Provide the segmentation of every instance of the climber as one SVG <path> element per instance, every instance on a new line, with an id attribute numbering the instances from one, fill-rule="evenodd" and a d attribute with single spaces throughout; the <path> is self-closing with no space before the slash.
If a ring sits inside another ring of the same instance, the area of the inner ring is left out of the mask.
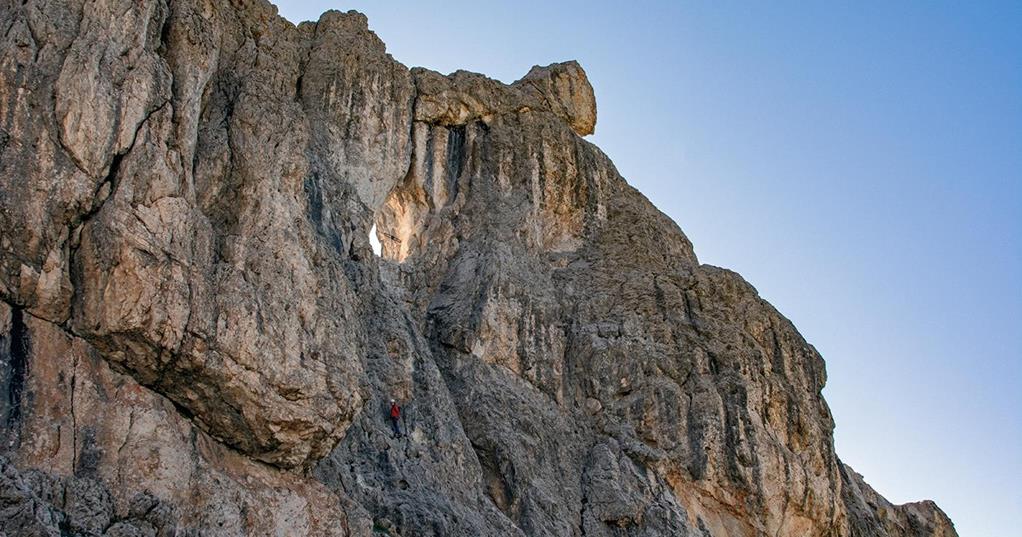
<path id="1" fill-rule="evenodd" d="M 401 409 L 397 404 L 393 398 L 390 401 L 391 404 L 390 409 L 390 419 L 392 424 L 393 432 L 395 438 L 400 436 L 399 422 Z"/>

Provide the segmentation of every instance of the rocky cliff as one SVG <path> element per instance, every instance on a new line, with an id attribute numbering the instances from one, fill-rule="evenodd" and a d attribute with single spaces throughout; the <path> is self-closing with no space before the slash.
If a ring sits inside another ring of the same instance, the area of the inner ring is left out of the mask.
<path id="1" fill-rule="evenodd" d="M 262 535 L 777 536 L 953 536 L 953 525 L 932 502 L 895 506 L 884 500 L 834 454 L 831 416 L 821 393 L 826 374 L 820 354 L 738 274 L 699 262 L 682 231 L 622 179 L 606 156 L 583 138 L 596 127 L 596 101 L 583 69 L 574 62 L 537 67 L 510 86 L 467 71 L 445 75 L 396 63 L 359 13 L 328 12 L 316 23 L 290 24 L 263 0 L 0 0 L 0 442 L 0 535 L 214 536 Z M 391 435 L 386 412 L 391 397 L 403 403 L 402 436 Z M 375 257 L 367 237 L 374 225 L 383 248 Z"/>

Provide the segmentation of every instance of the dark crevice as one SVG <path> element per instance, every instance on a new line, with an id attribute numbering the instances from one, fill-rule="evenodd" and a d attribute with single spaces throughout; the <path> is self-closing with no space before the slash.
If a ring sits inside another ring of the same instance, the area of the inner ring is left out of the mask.
<path id="1" fill-rule="evenodd" d="M 90 220 L 100 209 L 103 205 L 104 201 L 113 195 L 113 191 L 116 185 L 116 181 L 124 155 L 123 153 L 117 153 L 113 157 L 107 174 L 99 185 L 94 193 L 92 205 L 90 209 L 80 219 L 80 224 L 83 224 Z M 110 189 L 104 195 L 103 188 Z"/>
<path id="2" fill-rule="evenodd" d="M 341 232 L 334 223 L 334 215 L 324 197 L 321 177 L 314 171 L 304 179 L 303 188 L 307 198 L 308 208 L 308 217 L 316 230 L 337 253 L 341 254 L 344 250 L 344 238 Z"/>
<path id="3" fill-rule="evenodd" d="M 587 537 L 586 520 L 585 514 L 588 509 L 588 493 L 587 495 L 585 489 L 583 486 L 581 503 L 579 511 L 579 529 L 582 537 Z"/>
<path id="4" fill-rule="evenodd" d="M 436 180 L 434 176 L 434 160 L 435 150 L 434 129 L 430 128 L 427 132 L 424 151 L 424 161 L 423 168 L 427 178 L 424 182 L 428 185 L 434 185 Z M 431 197 L 426 198 L 430 204 L 434 203 Z M 414 167 L 415 163 L 413 158 L 411 165 Z"/>
<path id="5" fill-rule="evenodd" d="M 684 304 L 685 313 L 688 323 L 694 328 L 697 333 L 699 332 L 699 326 L 688 290 L 681 291 Z"/>
<path id="6" fill-rule="evenodd" d="M 7 396 L 8 412 L 6 418 L 6 424 L 9 430 L 13 430 L 20 422 L 22 415 L 22 399 L 28 372 L 30 344 L 27 328 L 25 324 L 23 310 L 19 308 L 12 308 L 11 323 L 9 338 L 8 360 L 9 374 L 7 381 Z"/>
<path id="7" fill-rule="evenodd" d="M 77 468 L 78 460 L 78 423 L 75 408 L 77 381 L 78 357 L 73 357 L 73 364 L 70 385 L 70 406 L 72 437 L 72 468 Z"/>
<path id="8" fill-rule="evenodd" d="M 465 154 L 464 150 L 466 135 L 466 127 L 463 125 L 449 128 L 449 135 L 447 143 L 447 160 L 446 164 L 447 170 L 447 185 L 448 189 L 451 193 L 449 197 L 454 198 L 457 194 L 457 181 L 461 176 L 463 169 Z"/>
<path id="9" fill-rule="evenodd" d="M 769 334 L 770 334 L 772 346 L 772 369 L 774 373 L 779 375 L 783 379 L 787 380 L 785 363 L 784 354 L 782 346 L 775 328 L 771 327 Z"/>
<path id="10" fill-rule="evenodd" d="M 708 362 L 708 366 L 709 370 L 712 375 L 718 375 L 720 372 L 720 364 L 715 354 L 711 352 L 707 351 Z"/>
<path id="11" fill-rule="evenodd" d="M 167 53 L 169 43 L 171 24 L 173 18 L 172 7 L 168 6 L 168 12 L 164 20 L 160 31 L 159 42 L 157 49 L 157 54 L 161 56 L 165 57 Z"/>

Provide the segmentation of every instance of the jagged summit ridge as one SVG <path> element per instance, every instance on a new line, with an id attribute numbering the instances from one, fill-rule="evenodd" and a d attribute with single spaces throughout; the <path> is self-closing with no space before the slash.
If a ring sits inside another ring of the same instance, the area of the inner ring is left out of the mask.
<path id="1" fill-rule="evenodd" d="M 534 69 L 512 85 L 462 71 L 446 76 L 396 63 L 360 13 L 327 12 L 318 22 L 290 25 L 265 1 L 142 0 L 32 0 L 0 4 L 4 40 L 0 55 L 0 375 L 5 394 L 0 508 L 15 514 L 0 521 L 8 535 L 56 535 L 68 528 L 86 535 L 673 535 L 955 535 L 949 520 L 931 503 L 892 507 L 833 454 L 832 420 L 820 393 L 825 379 L 823 360 L 789 323 L 735 273 L 699 264 L 684 233 L 620 177 L 608 157 L 582 138 L 596 128 L 596 100 L 583 68 L 573 61 Z M 393 437 L 385 418 L 391 397 L 404 406 L 403 436 Z M 366 234 L 377 225 L 383 258 L 372 255 Z"/>

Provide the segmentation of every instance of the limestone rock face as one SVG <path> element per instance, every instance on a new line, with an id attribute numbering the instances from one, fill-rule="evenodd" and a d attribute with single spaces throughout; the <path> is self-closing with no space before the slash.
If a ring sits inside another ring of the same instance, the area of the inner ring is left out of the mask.
<path id="1" fill-rule="evenodd" d="M 172 402 L 137 383 L 132 377 L 114 371 L 97 350 L 83 340 L 25 312 L 0 305 L 0 311 L 17 326 L 4 341 L 28 353 L 20 358 L 32 369 L 22 374 L 20 401 L 32 404 L 14 416 L 8 411 L 1 440 L 10 457 L 0 461 L 0 513 L 8 506 L 22 518 L 0 517 L 0 529 L 10 535 L 61 535 L 60 528 L 69 528 L 85 535 L 224 535 L 370 535 L 369 515 L 346 498 L 307 478 L 254 461 L 210 437 L 182 415 Z M 31 533 L 28 527 L 48 528 Z"/>
<path id="2" fill-rule="evenodd" d="M 0 88 L 6 144 L 3 148 L 3 298 L 86 338 L 119 368 L 178 403 L 205 431 L 259 460 L 285 467 L 307 465 L 328 452 L 361 407 L 361 337 L 353 318 L 358 286 L 346 272 L 354 235 L 362 237 L 368 216 L 407 168 L 413 87 L 409 71 L 389 57 L 362 15 L 333 13 L 297 30 L 263 3 L 109 1 L 94 3 L 29 2 L 4 8 L 4 23 L 25 31 L 10 33 L 3 49 L 4 83 Z M 53 15 L 67 27 L 52 27 Z"/>
<path id="3" fill-rule="evenodd" d="M 821 355 L 737 273 L 700 264 L 682 230 L 621 178 L 608 158 L 582 137 L 595 131 L 597 105 L 587 75 L 575 61 L 535 68 L 512 85 L 463 71 L 445 75 L 396 63 L 360 13 L 326 12 L 318 22 L 293 26 L 264 0 L 0 0 L 0 361 L 0 532 L 9 535 L 433 535 L 952 536 L 953 525 L 932 502 L 893 506 L 876 493 L 834 454 L 831 416 L 821 393 L 826 377 Z M 397 436 L 386 419 L 391 398 L 404 406 Z M 367 236 L 375 224 L 383 256 L 373 256 Z"/>

